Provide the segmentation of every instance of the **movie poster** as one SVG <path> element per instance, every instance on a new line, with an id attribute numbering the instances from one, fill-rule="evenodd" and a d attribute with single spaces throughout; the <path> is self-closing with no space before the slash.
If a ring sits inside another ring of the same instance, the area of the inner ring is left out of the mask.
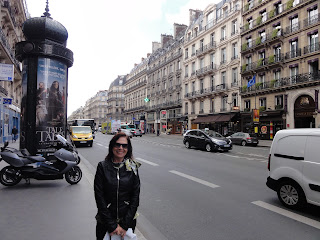
<path id="1" fill-rule="evenodd" d="M 28 65 L 28 60 L 26 59 L 24 60 L 23 60 L 22 79 L 22 93 L 21 106 L 21 110 L 20 135 L 20 147 L 21 149 L 26 148 L 25 135 L 27 121 L 26 118 L 27 118 L 26 114 L 27 96 L 27 77 L 28 71 L 27 73 Z"/>
<path id="2" fill-rule="evenodd" d="M 66 128 L 66 100 L 67 69 L 66 65 L 59 61 L 47 58 L 39 58 L 38 61 L 37 75 L 36 120 L 37 150 L 38 153 L 54 152 L 54 148 L 56 140 L 55 135 L 58 134 L 64 136 Z"/>

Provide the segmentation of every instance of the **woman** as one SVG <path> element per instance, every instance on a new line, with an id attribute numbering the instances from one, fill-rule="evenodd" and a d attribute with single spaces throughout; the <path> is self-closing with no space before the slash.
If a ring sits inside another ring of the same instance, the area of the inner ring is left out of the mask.
<path id="1" fill-rule="evenodd" d="M 138 173 L 138 168 L 141 164 L 133 160 L 132 151 L 132 147 L 130 139 L 125 133 L 117 133 L 111 140 L 109 144 L 109 151 L 104 161 L 99 162 L 95 176 L 94 185 L 95 198 L 98 210 L 96 217 L 97 220 L 96 233 L 97 240 L 103 240 L 104 237 L 107 231 L 111 236 L 115 234 L 119 235 L 123 238 L 126 234 L 126 232 L 130 227 L 134 230 L 136 223 L 136 213 L 139 205 L 140 185 L 140 181 Z"/>
<path id="2" fill-rule="evenodd" d="M 54 81 L 51 86 L 49 90 L 48 106 L 49 120 L 50 121 L 61 121 L 62 123 L 62 119 L 64 110 L 64 106 L 62 101 L 62 97 L 61 93 L 59 89 L 59 83 L 58 81 Z"/>

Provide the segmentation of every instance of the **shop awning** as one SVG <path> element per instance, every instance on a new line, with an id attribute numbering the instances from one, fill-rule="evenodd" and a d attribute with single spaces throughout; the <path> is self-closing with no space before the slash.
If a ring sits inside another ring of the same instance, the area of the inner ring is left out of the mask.
<path id="1" fill-rule="evenodd" d="M 219 115 L 219 116 L 218 120 L 217 118 L 215 122 L 226 122 L 231 120 L 235 115 L 236 114 L 226 114 L 222 115 L 223 114 Z"/>
<path id="2" fill-rule="evenodd" d="M 197 123 L 208 123 L 215 122 L 217 118 L 218 119 L 220 116 L 218 115 L 214 115 L 210 116 L 200 116 L 195 119 L 192 123 L 196 124 Z"/>

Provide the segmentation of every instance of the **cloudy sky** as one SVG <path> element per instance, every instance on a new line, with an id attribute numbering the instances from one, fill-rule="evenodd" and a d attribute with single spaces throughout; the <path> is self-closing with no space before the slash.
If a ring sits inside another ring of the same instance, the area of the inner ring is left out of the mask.
<path id="1" fill-rule="evenodd" d="M 69 77 L 68 84 L 69 88 L 68 99 L 68 116 L 79 107 L 85 105 L 86 100 L 93 96 L 100 90 L 107 90 L 112 82 L 119 75 L 124 75 L 130 72 L 135 63 L 140 63 L 142 57 L 146 57 L 148 53 L 152 53 L 152 41 L 160 41 L 160 34 L 173 34 L 173 24 L 176 23 L 188 25 L 189 15 L 189 9 L 197 9 L 204 10 L 209 4 L 219 2 L 215 0 L 126 0 L 119 1 L 100 0 L 49 0 L 49 6 L 51 17 L 55 20 L 60 22 L 67 28 L 69 35 L 67 46 L 74 54 L 74 64 L 69 70 Z M 26 0 L 29 13 L 33 17 L 38 17 L 42 15 L 45 10 L 46 0 Z"/>

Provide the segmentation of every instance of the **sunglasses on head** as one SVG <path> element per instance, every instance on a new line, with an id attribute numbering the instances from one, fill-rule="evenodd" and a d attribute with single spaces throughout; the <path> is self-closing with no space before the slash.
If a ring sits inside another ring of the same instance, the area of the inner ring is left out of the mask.
<path id="1" fill-rule="evenodd" d="M 122 147 L 123 148 L 127 149 L 128 148 L 128 144 L 115 143 L 114 147 L 119 148 L 120 148 L 121 145 Z"/>

